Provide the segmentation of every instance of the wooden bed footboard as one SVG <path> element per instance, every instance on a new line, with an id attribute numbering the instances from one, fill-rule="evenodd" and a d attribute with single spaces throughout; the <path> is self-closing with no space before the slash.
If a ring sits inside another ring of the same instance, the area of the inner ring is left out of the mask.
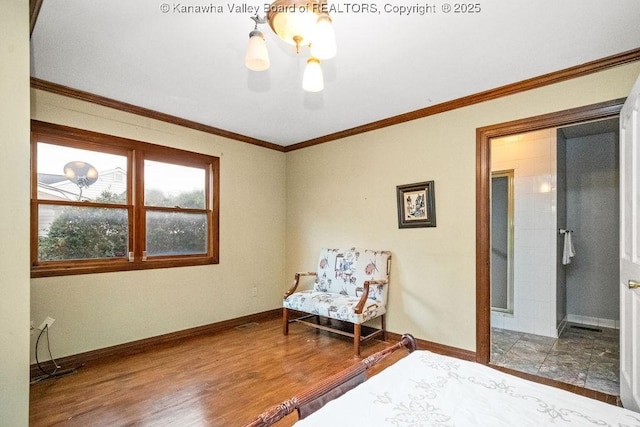
<path id="1" fill-rule="evenodd" d="M 338 397 L 366 380 L 365 371 L 375 365 L 395 351 L 402 348 L 407 348 L 410 354 L 416 349 L 416 340 L 411 334 L 404 334 L 398 343 L 378 352 L 339 372 L 297 395 L 268 409 L 244 427 L 259 427 L 270 426 L 295 410 L 297 410 L 299 419 L 303 419 L 323 406 L 328 402 Z"/>

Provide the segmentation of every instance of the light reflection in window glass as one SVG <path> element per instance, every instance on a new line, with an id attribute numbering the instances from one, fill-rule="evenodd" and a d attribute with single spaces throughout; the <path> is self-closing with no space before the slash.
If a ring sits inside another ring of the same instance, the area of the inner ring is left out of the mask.
<path id="1" fill-rule="evenodd" d="M 37 198 L 41 200 L 62 200 L 125 204 L 127 200 L 127 157 L 123 156 L 38 142 L 37 177 L 38 181 Z"/>

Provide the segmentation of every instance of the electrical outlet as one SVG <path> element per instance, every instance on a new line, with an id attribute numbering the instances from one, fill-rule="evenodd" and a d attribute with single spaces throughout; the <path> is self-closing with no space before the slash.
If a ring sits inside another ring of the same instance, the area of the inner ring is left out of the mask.
<path id="1" fill-rule="evenodd" d="M 253 287 L 252 290 L 252 296 L 255 297 L 258 295 L 258 291 L 257 287 Z"/>
<path id="2" fill-rule="evenodd" d="M 46 317 L 43 322 L 42 322 L 38 328 L 39 330 L 43 330 L 45 327 L 46 326 L 50 329 L 52 325 L 55 321 L 56 320 L 50 317 Z"/>

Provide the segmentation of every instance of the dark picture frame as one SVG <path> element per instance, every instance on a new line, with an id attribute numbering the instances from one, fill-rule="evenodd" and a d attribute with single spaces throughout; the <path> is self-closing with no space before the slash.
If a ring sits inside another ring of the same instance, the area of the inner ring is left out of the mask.
<path id="1" fill-rule="evenodd" d="M 397 186 L 398 228 L 436 227 L 435 193 L 434 180 L 417 183 Z"/>

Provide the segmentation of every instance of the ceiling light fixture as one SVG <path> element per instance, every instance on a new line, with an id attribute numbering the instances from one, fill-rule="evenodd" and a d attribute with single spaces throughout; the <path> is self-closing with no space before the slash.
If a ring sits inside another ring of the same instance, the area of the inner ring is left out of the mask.
<path id="1" fill-rule="evenodd" d="M 300 52 L 301 47 L 310 46 L 310 54 L 304 74 L 303 81 L 303 89 L 314 92 L 321 91 L 324 86 L 320 60 L 332 59 L 336 54 L 335 36 L 326 0 L 277 0 L 268 6 L 265 17 L 255 16 L 250 18 L 255 22 L 254 30 L 250 32 L 245 58 L 245 65 L 252 71 L 263 71 L 269 68 L 270 63 L 263 33 L 258 30 L 258 24 L 264 24 L 268 22 L 270 27 L 282 40 L 296 47 L 296 53 Z"/>

